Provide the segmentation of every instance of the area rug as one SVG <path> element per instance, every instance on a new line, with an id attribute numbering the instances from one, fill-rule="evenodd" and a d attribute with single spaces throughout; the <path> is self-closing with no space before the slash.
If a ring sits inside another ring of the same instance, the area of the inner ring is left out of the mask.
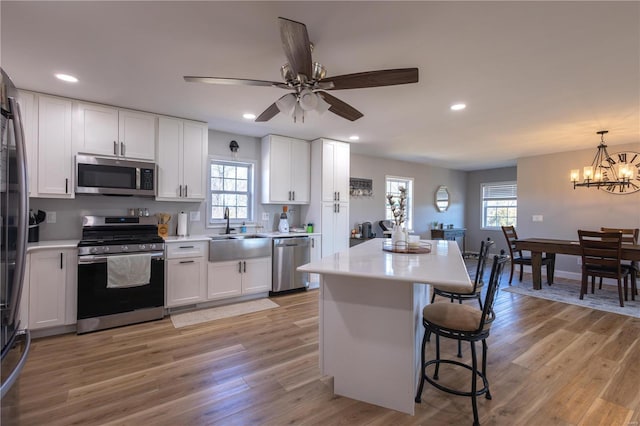
<path id="1" fill-rule="evenodd" d="M 279 305 L 269 299 L 264 298 L 240 303 L 188 312 L 175 314 L 171 314 L 171 320 L 175 328 L 179 328 L 215 320 L 232 317 L 255 312 L 271 309 L 279 307 Z"/>
<path id="2" fill-rule="evenodd" d="M 605 311 L 640 318 L 640 295 L 636 296 L 636 301 L 629 300 L 624 302 L 625 307 L 620 307 L 617 286 L 606 285 L 600 290 L 597 283 L 594 295 L 590 291 L 590 284 L 588 289 L 589 293 L 585 294 L 583 300 L 579 300 L 580 288 L 580 282 L 571 280 L 559 280 L 550 286 L 544 283 L 542 290 L 533 290 L 531 280 L 524 280 L 516 284 L 516 276 L 512 286 L 503 285 L 500 290 L 564 303 L 581 306 L 597 310 Z M 630 293 L 628 298 L 631 299 Z"/>
<path id="3" fill-rule="evenodd" d="M 624 302 L 624 307 L 619 307 L 619 300 L 616 286 L 606 285 L 600 290 L 596 287 L 595 293 L 591 295 L 589 286 L 589 292 L 585 294 L 583 300 L 579 300 L 580 288 L 580 281 L 561 278 L 556 278 L 554 284 L 549 286 L 544 281 L 542 290 L 533 290 L 531 274 L 525 273 L 522 282 L 518 282 L 518 270 L 514 275 L 512 286 L 508 286 L 509 266 L 506 266 L 501 282 L 501 291 L 525 295 L 589 308 L 597 310 L 615 313 L 640 318 L 640 295 L 636 295 L 636 301 L 629 300 Z M 477 261 L 473 258 L 464 260 L 472 280 L 475 276 Z M 484 272 L 485 282 L 489 277 L 491 267 L 487 265 Z M 629 289 L 629 299 L 631 298 Z"/>

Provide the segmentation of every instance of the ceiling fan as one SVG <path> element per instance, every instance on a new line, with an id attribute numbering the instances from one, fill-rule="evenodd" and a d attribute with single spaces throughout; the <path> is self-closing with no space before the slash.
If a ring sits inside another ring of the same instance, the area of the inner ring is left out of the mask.
<path id="1" fill-rule="evenodd" d="M 216 84 L 276 87 L 293 91 L 278 99 L 256 118 L 255 122 L 266 122 L 281 112 L 293 112 L 294 121 L 300 119 L 304 122 L 304 111 L 315 110 L 322 113 L 328 110 L 347 120 L 354 121 L 362 117 L 362 113 L 346 103 L 326 92 L 326 90 L 335 90 L 378 87 L 414 83 L 418 82 L 418 68 L 409 68 L 381 70 L 327 77 L 325 68 L 322 64 L 312 61 L 311 53 L 314 46 L 310 43 L 306 26 L 302 23 L 280 17 L 279 21 L 282 44 L 288 62 L 280 68 L 284 82 L 228 78 L 189 76 L 184 76 L 184 81 Z"/>

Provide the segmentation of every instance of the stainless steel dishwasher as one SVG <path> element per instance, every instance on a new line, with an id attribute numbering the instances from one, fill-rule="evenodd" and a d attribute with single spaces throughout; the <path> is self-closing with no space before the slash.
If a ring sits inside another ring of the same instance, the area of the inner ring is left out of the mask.
<path id="1" fill-rule="evenodd" d="M 308 273 L 304 272 L 297 272 L 297 267 L 308 263 L 310 259 L 310 242 L 309 237 L 285 237 L 283 238 L 273 238 L 272 269 L 272 289 L 271 294 L 308 288 Z"/>

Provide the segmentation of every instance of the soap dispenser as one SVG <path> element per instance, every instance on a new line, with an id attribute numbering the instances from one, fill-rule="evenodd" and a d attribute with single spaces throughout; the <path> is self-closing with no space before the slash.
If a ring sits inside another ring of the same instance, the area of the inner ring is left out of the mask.
<path id="1" fill-rule="evenodd" d="M 287 214 L 288 206 L 283 206 L 283 211 L 280 216 L 280 222 L 279 220 L 278 231 L 281 233 L 289 233 L 289 225 L 287 217 Z"/>

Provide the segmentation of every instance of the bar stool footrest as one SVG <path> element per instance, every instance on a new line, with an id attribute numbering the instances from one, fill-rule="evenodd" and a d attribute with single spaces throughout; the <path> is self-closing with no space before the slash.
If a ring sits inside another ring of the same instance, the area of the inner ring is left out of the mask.
<path id="1" fill-rule="evenodd" d="M 432 360 L 425 362 L 422 372 L 425 380 L 435 387 L 440 390 L 454 395 L 472 397 L 474 393 L 470 391 L 462 391 L 450 388 L 439 383 L 434 379 L 430 378 L 426 373 L 427 367 L 431 365 L 446 364 L 450 364 L 459 366 L 468 369 L 469 371 L 473 371 L 472 367 L 464 363 L 453 360 L 444 360 Z M 474 396 L 478 396 L 487 393 L 487 399 L 491 399 L 489 392 L 488 394 L 489 386 L 488 381 L 481 371 L 476 371 L 476 375 L 482 379 L 484 387 L 476 391 Z"/>

